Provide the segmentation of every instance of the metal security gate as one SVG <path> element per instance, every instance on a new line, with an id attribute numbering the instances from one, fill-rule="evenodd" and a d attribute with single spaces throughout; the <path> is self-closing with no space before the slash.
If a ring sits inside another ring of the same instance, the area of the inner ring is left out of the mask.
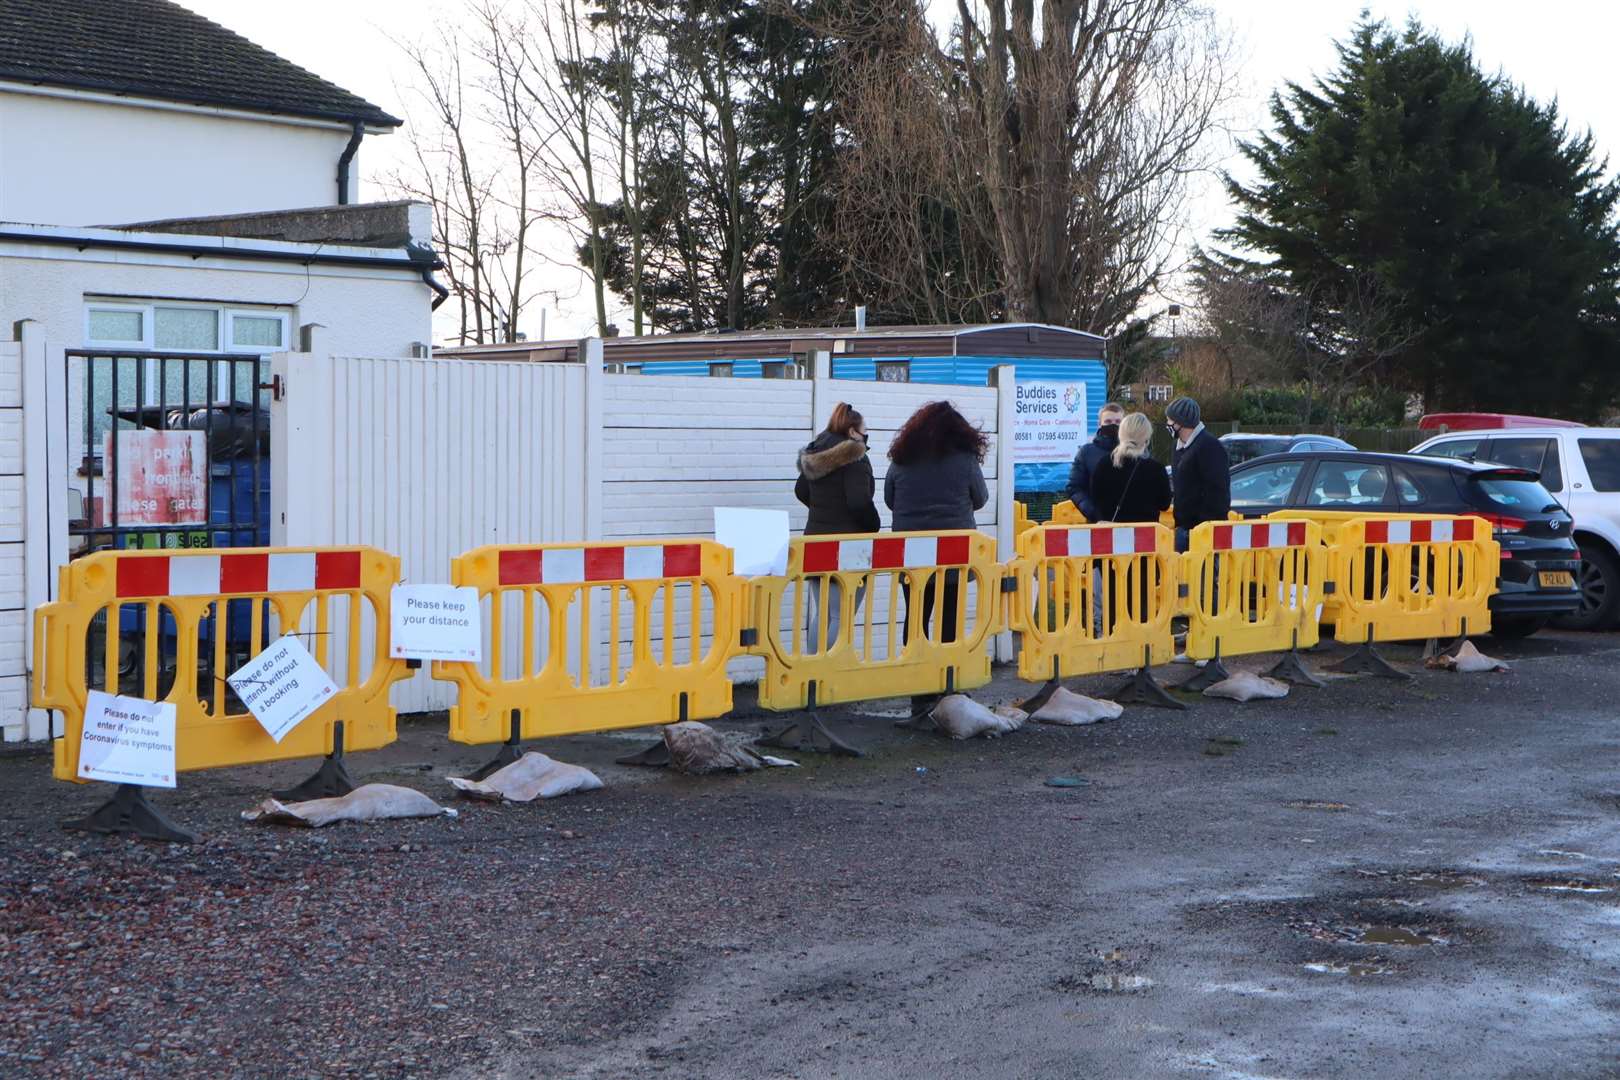
<path id="1" fill-rule="evenodd" d="M 267 545 L 269 540 L 271 458 L 267 359 L 256 355 L 83 349 L 66 351 L 67 423 L 69 462 L 69 549 L 73 557 L 108 548 L 212 548 Z"/>
<path id="2" fill-rule="evenodd" d="M 226 548 L 269 545 L 271 457 L 267 358 L 258 355 L 83 349 L 65 352 L 70 559 L 102 550 Z M 123 603 L 94 617 L 89 635 L 100 647 L 86 649 L 87 685 L 108 687 L 107 666 L 117 663 L 119 692 L 141 694 L 154 667 L 158 692 L 166 695 L 177 677 L 178 625 L 174 612 L 158 604 Z M 233 600 L 198 621 L 198 699 L 213 700 L 224 675 L 246 661 L 273 630 L 266 612 L 253 613 L 252 602 Z M 225 671 L 213 671 L 213 658 L 225 655 Z M 239 707 L 233 691 L 224 690 L 226 706 Z M 116 611 L 117 629 L 107 626 L 111 611 Z"/>

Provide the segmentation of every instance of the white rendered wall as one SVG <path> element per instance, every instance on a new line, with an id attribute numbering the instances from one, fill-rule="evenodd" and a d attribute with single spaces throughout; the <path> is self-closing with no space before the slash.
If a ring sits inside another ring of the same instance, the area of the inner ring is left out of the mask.
<path id="1" fill-rule="evenodd" d="M 160 219 L 321 206 L 337 203 L 336 164 L 351 134 L 343 124 L 284 123 L 236 116 L 218 110 L 211 113 L 10 92 L 0 88 L 0 221 L 69 225 L 127 224 Z M 351 201 L 357 187 L 358 153 L 350 168 Z"/>

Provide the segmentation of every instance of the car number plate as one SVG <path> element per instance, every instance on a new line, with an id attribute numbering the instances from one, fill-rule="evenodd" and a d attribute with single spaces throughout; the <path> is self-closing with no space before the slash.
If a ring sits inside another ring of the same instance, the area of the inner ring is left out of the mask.
<path id="1" fill-rule="evenodd" d="M 1539 581 L 1542 588 L 1573 588 L 1575 584 L 1573 574 L 1569 572 L 1539 572 Z"/>

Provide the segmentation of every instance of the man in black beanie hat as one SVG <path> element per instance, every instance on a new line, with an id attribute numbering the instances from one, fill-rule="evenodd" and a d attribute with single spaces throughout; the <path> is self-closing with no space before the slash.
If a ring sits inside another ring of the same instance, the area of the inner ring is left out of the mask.
<path id="1" fill-rule="evenodd" d="M 1182 397 L 1172 402 L 1166 410 L 1167 426 L 1175 441 L 1172 457 L 1173 511 L 1177 551 L 1187 551 L 1190 530 L 1206 521 L 1226 521 L 1230 506 L 1230 482 L 1228 457 L 1219 440 L 1203 427 L 1199 405 L 1192 398 Z"/>

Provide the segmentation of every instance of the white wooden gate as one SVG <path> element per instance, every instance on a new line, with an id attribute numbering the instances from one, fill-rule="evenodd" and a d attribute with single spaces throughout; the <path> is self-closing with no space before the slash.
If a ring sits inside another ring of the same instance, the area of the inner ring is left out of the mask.
<path id="1" fill-rule="evenodd" d="M 592 517 L 586 461 L 592 425 L 585 366 L 451 360 L 341 357 L 314 352 L 277 354 L 271 369 L 280 382 L 272 403 L 273 473 L 272 542 L 279 545 L 372 545 L 400 555 L 404 580 L 425 583 L 447 582 L 451 558 L 479 545 L 531 543 L 577 539 L 589 532 Z M 425 670 L 393 689 L 394 704 L 404 712 L 447 708 L 454 686 L 433 681 Z"/>

